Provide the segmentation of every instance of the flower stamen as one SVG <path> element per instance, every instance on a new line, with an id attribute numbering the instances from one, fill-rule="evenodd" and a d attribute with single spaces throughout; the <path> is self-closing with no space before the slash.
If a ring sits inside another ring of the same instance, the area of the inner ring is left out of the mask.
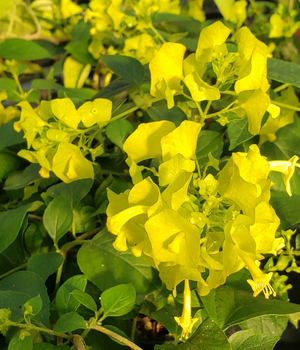
<path id="1" fill-rule="evenodd" d="M 263 292 L 266 299 L 268 299 L 272 294 L 275 298 L 276 297 L 276 293 L 273 287 L 271 286 L 270 281 L 272 279 L 273 273 L 264 274 L 256 264 L 248 255 L 243 252 L 237 247 L 236 246 L 232 249 L 234 249 L 241 259 L 245 264 L 249 270 L 252 276 L 253 280 L 250 279 L 246 281 L 250 284 L 250 285 L 254 293 L 254 297 L 256 297 L 259 293 Z"/>

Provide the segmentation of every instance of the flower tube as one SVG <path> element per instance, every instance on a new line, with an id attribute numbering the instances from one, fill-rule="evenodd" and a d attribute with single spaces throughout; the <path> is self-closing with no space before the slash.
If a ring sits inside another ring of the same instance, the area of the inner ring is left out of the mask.
<path id="1" fill-rule="evenodd" d="M 263 292 L 265 296 L 266 300 L 267 298 L 268 300 L 271 295 L 276 296 L 276 292 L 270 284 L 270 280 L 272 279 L 273 273 L 264 274 L 256 264 L 248 255 L 243 252 L 237 247 L 236 246 L 232 249 L 234 249 L 241 259 L 245 264 L 249 270 L 252 276 L 253 280 L 247 280 L 254 292 L 254 297 L 256 297 L 259 293 Z"/>
<path id="2" fill-rule="evenodd" d="M 286 187 L 286 190 L 289 196 L 292 196 L 290 181 L 295 171 L 295 167 L 297 166 L 299 167 L 300 165 L 296 163 L 299 159 L 300 158 L 295 155 L 287 161 L 270 161 L 269 163 L 270 167 L 270 171 L 275 171 L 280 172 L 284 174 L 284 183 Z"/>
<path id="3" fill-rule="evenodd" d="M 189 285 L 189 280 L 185 278 L 184 287 L 184 302 L 183 309 L 181 317 L 174 317 L 175 320 L 178 324 L 183 329 L 182 334 L 180 339 L 184 338 L 188 338 L 189 333 L 191 333 L 194 325 L 198 320 L 198 318 L 191 318 L 191 293 Z"/>

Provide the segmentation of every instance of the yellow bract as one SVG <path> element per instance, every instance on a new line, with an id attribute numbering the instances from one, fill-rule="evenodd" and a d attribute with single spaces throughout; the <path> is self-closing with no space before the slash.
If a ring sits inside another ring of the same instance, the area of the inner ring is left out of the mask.
<path id="1" fill-rule="evenodd" d="M 63 98 L 65 99 L 56 99 L 51 101 L 51 107 L 54 114 L 62 123 L 69 127 L 76 130 L 81 119 L 81 117 L 77 111 L 72 101 L 68 98 Z"/>
<path id="2" fill-rule="evenodd" d="M 246 9 L 247 5 L 247 1 L 243 0 L 225 0 L 227 1 L 221 0 L 214 0 L 224 18 L 225 19 L 230 21 L 234 23 L 237 23 L 238 27 L 242 25 L 247 16 L 247 11 Z"/>
<path id="3" fill-rule="evenodd" d="M 69 183 L 75 180 L 90 178 L 94 179 L 94 172 L 92 164 L 83 156 L 78 147 L 72 144 L 68 143 L 60 143 L 58 147 L 57 151 L 53 159 L 52 171 L 61 179 L 66 183 Z"/>
<path id="4" fill-rule="evenodd" d="M 184 82 L 190 91 L 192 97 L 195 101 L 214 100 L 219 100 L 220 98 L 220 90 L 215 87 L 211 86 L 203 81 L 199 76 L 197 72 L 195 70 L 194 72 L 188 75 L 184 78 Z"/>
<path id="5" fill-rule="evenodd" d="M 236 36 L 236 40 L 238 45 L 239 59 L 237 60 L 237 64 L 240 69 L 238 79 L 235 85 L 235 91 L 239 93 L 246 90 L 251 90 L 260 89 L 264 92 L 268 90 L 269 86 L 266 75 L 267 75 L 267 62 L 268 50 L 266 45 L 257 39 L 250 31 L 247 27 L 243 27 L 237 32 Z"/>
<path id="6" fill-rule="evenodd" d="M 247 116 L 249 124 L 248 128 L 250 133 L 254 135 L 258 134 L 260 130 L 262 118 L 269 107 L 270 103 L 270 99 L 268 95 L 259 88 L 252 92 L 248 91 L 244 91 L 239 94 L 239 99 L 241 108 L 242 108 Z"/>
<path id="7" fill-rule="evenodd" d="M 182 67 L 184 54 L 186 50 L 185 46 L 175 43 L 164 43 L 152 61 L 150 62 L 149 67 L 151 74 L 151 88 L 150 92 L 153 96 L 161 98 L 166 98 L 168 103 L 168 108 L 172 108 L 174 105 L 174 101 L 173 96 L 176 94 L 181 92 L 181 88 L 180 84 L 183 77 L 183 69 Z"/>
<path id="8" fill-rule="evenodd" d="M 104 123 L 110 120 L 111 119 L 112 103 L 110 100 L 106 99 L 96 99 L 95 101 L 89 102 L 84 103 L 78 110 L 78 112 L 85 127 L 90 127 L 97 123 L 100 124 L 100 123 Z"/>
<path id="9" fill-rule="evenodd" d="M 201 31 L 196 52 L 196 59 L 200 62 L 207 63 L 213 61 L 213 56 L 217 48 L 219 52 L 222 52 L 222 56 L 227 53 L 225 42 L 231 32 L 229 28 L 222 24 L 223 23 L 219 21 L 205 28 Z M 221 45 L 221 51 L 219 50 Z"/>

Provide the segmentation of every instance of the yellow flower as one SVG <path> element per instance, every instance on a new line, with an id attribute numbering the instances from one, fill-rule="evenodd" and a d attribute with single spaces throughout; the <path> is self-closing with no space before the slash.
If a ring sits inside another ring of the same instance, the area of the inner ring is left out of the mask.
<path id="1" fill-rule="evenodd" d="M 269 296 L 273 295 L 275 298 L 276 294 L 276 293 L 272 286 L 269 283 L 272 278 L 273 274 L 272 272 L 267 274 L 263 274 L 259 269 L 260 275 L 255 276 L 257 277 L 253 277 L 253 280 L 247 280 L 254 292 L 254 297 L 255 297 L 260 293 L 263 291 L 264 294 L 266 299 L 269 299 Z"/>
<path id="2" fill-rule="evenodd" d="M 108 216 L 107 224 L 108 230 L 113 234 L 117 235 L 121 234 L 122 227 L 131 219 L 137 216 L 137 215 L 146 214 L 149 208 L 149 206 L 142 205 L 138 205 L 126 209 L 120 212 L 113 216 L 109 217 Z"/>
<path id="3" fill-rule="evenodd" d="M 266 300 L 267 298 L 268 300 L 271 295 L 276 296 L 276 292 L 270 284 L 270 280 L 272 279 L 273 273 L 264 274 L 256 264 L 250 257 L 235 246 L 233 249 L 234 249 L 241 259 L 245 264 L 249 270 L 252 276 L 253 280 L 247 280 L 251 287 L 254 292 L 254 297 L 256 297 L 259 293 L 263 292 L 265 296 Z"/>
<path id="4" fill-rule="evenodd" d="M 184 338 L 188 338 L 189 333 L 191 333 L 194 325 L 198 320 L 198 318 L 191 318 L 191 294 L 189 284 L 189 280 L 185 278 L 184 297 L 184 302 L 182 316 L 180 317 L 174 317 L 175 320 L 178 324 L 183 329 L 182 334 L 180 339 Z"/>
<path id="5" fill-rule="evenodd" d="M 284 174 L 284 183 L 286 187 L 286 190 L 289 196 L 292 196 L 290 181 L 295 171 L 295 167 L 297 166 L 299 167 L 300 165 L 296 163 L 299 159 L 299 157 L 295 155 L 287 161 L 270 161 L 269 163 L 270 167 L 270 171 L 275 171 L 280 172 Z"/>

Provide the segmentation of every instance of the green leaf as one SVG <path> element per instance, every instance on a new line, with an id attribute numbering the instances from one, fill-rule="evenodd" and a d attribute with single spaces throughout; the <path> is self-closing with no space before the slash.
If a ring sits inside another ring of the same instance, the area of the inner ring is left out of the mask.
<path id="1" fill-rule="evenodd" d="M 275 184 L 272 188 L 270 201 L 281 221 L 280 228 L 282 229 L 286 229 L 299 222 L 300 222 L 300 213 L 297 209 L 300 203 L 300 170 L 297 168 L 291 180 L 291 189 L 293 194 L 290 198 L 286 192 L 282 174 L 274 172 L 270 172 L 270 178 Z M 266 156 L 270 162 L 270 160 L 287 160 L 295 155 L 300 156 L 299 146 L 300 142 L 300 119 L 296 117 L 294 123 L 288 125 L 280 129 L 277 133 L 275 142 L 267 142 L 262 145 L 261 150 L 262 155 Z"/>
<path id="2" fill-rule="evenodd" d="M 0 129 L 0 150 L 8 147 L 14 145 L 19 144 L 25 142 L 25 139 L 23 138 L 24 134 L 21 130 L 19 133 L 14 130 L 13 125 L 15 121 L 14 119 L 7 123 L 3 124 Z"/>
<path id="3" fill-rule="evenodd" d="M 275 336 L 273 335 L 256 332 L 253 330 L 246 330 L 242 331 L 239 331 L 233 334 L 229 339 L 230 345 L 231 343 L 232 350 L 272 350 L 280 338 L 279 336 Z"/>
<path id="4" fill-rule="evenodd" d="M 0 212 L 0 220 L 1 224 L 0 237 L 0 252 L 7 248 L 17 237 L 20 230 L 23 222 L 28 211 L 33 211 L 37 209 L 42 203 L 37 201 L 21 207 L 11 210 Z"/>
<path id="5" fill-rule="evenodd" d="M 245 118 L 232 120 L 228 125 L 228 133 L 230 141 L 230 145 L 229 150 L 232 150 L 239 145 L 253 137 L 253 135 L 249 133 L 248 128 L 248 120 L 246 116 Z"/>
<path id="6" fill-rule="evenodd" d="M 98 98 L 110 98 L 119 94 L 123 92 L 128 90 L 128 89 L 132 88 L 132 84 L 128 83 L 128 82 L 123 80 L 123 79 L 120 78 L 115 80 L 105 87 L 103 88 L 95 95 L 93 97 L 91 100 L 94 100 Z"/>
<path id="7" fill-rule="evenodd" d="M 157 271 L 152 268 L 144 259 L 137 258 L 129 251 L 123 252 L 119 252 L 114 249 L 112 245 L 115 238 L 112 234 L 108 233 L 106 227 L 90 241 L 80 248 L 77 258 L 78 263 L 81 270 L 88 278 L 92 282 L 102 291 L 120 284 L 126 284 L 129 280 L 135 288 L 137 293 L 149 293 L 161 287 L 161 283 Z"/>
<path id="8" fill-rule="evenodd" d="M 43 218 L 43 222 L 46 229 L 53 240 L 56 243 L 68 232 L 72 224 L 73 220 L 73 213 L 70 201 L 65 194 L 63 194 L 54 198 L 45 210 Z"/>
<path id="9" fill-rule="evenodd" d="M 67 97 L 73 99 L 90 100 L 95 98 L 97 92 L 95 90 L 87 88 L 68 88 L 65 90 L 59 90 L 58 92 L 58 96 L 59 98 L 63 98 Z"/>
<path id="10" fill-rule="evenodd" d="M 47 193 L 53 198 L 55 198 L 63 194 L 64 194 L 71 204 L 72 208 L 76 208 L 76 207 L 81 200 L 88 194 L 94 182 L 92 179 L 82 179 L 68 184 L 64 183 L 60 183 L 52 186 L 47 190 Z"/>
<path id="11" fill-rule="evenodd" d="M 8 350 L 32 350 L 33 348 L 33 341 L 30 335 L 28 336 L 26 336 L 22 341 L 19 337 L 19 336 L 13 338 L 10 342 L 8 346 Z"/>
<path id="12" fill-rule="evenodd" d="M 230 345 L 226 336 L 214 321 L 208 318 L 199 326 L 199 327 L 192 337 L 187 340 L 181 347 L 180 350 L 191 350 L 195 349 L 216 350 L 231 350 Z"/>
<path id="13" fill-rule="evenodd" d="M 94 66 L 96 66 L 97 62 L 89 52 L 88 47 L 90 43 L 90 32 L 91 26 L 90 22 L 85 22 L 82 18 L 72 29 L 71 34 L 72 40 L 64 48 L 69 51 L 77 60 L 85 64 L 89 63 Z"/>
<path id="14" fill-rule="evenodd" d="M 29 298 L 27 294 L 26 293 L 11 291 L 4 290 L 0 290 L 0 309 L 3 308 L 9 308 L 11 311 L 11 315 L 10 319 L 13 321 L 17 321 L 23 318 L 22 304 L 23 306 Z"/>
<path id="15" fill-rule="evenodd" d="M 236 290 L 226 286 L 222 286 L 211 291 L 207 296 L 201 297 L 201 299 L 210 318 L 214 320 L 222 329 L 226 329 L 232 326 L 253 318 L 268 315 L 285 315 L 296 314 L 300 312 L 300 305 L 289 303 L 275 299 L 266 300 L 263 296 L 258 296 L 254 298 L 252 294 L 244 291 Z"/>
<path id="16" fill-rule="evenodd" d="M 178 311 L 176 307 L 169 304 L 167 304 L 167 305 L 157 311 L 152 312 L 150 316 L 157 321 L 164 325 L 170 333 L 175 337 L 178 333 L 178 329 L 179 327 L 177 323 L 173 317 L 178 316 Z"/>
<path id="17" fill-rule="evenodd" d="M 64 86 L 54 82 L 48 80 L 42 79 L 34 79 L 32 82 L 32 89 L 41 90 L 60 90 L 67 91 L 67 90 Z"/>
<path id="18" fill-rule="evenodd" d="M 144 80 L 145 70 L 142 64 L 136 59 L 131 57 L 118 55 L 103 55 L 102 53 L 101 58 L 105 65 L 114 72 L 121 77 L 127 82 L 134 85 L 140 86 Z"/>
<path id="19" fill-rule="evenodd" d="M 71 294 L 79 303 L 83 305 L 89 309 L 93 311 L 97 311 L 97 309 L 98 309 L 95 301 L 92 297 L 92 296 L 86 293 L 81 290 L 77 289 L 76 289 L 72 291 Z"/>
<path id="20" fill-rule="evenodd" d="M 273 207 L 275 209 L 276 213 L 280 219 L 280 224 L 279 229 L 287 229 L 296 224 L 300 222 L 300 214 L 299 210 L 300 206 L 300 195 L 293 194 L 290 198 L 287 193 L 279 191 L 271 191 L 271 196 L 270 203 Z"/>
<path id="21" fill-rule="evenodd" d="M 25 246 L 27 251 L 32 255 L 39 253 L 43 251 L 44 247 L 53 245 L 53 242 L 43 225 L 41 221 L 39 224 L 31 224 L 26 230 L 24 234 L 24 240 Z"/>
<path id="22" fill-rule="evenodd" d="M 97 62 L 93 57 L 88 51 L 89 43 L 88 41 L 73 41 L 73 40 L 67 44 L 65 48 L 71 53 L 74 58 L 80 62 L 84 64 L 89 64 L 93 66 L 96 66 Z"/>
<path id="23" fill-rule="evenodd" d="M 134 306 L 136 298 L 136 293 L 134 288 L 132 284 L 124 284 L 113 287 L 106 290 L 101 294 L 101 305 L 104 311 L 104 317 L 114 316 L 120 316 L 124 315 L 132 310 Z"/>
<path id="24" fill-rule="evenodd" d="M 231 350 L 231 347 L 225 334 L 218 326 L 214 321 L 209 318 L 207 318 L 198 328 L 194 334 L 184 343 L 177 346 L 165 344 L 161 345 L 156 345 L 154 350 L 204 350 Z"/>
<path id="25" fill-rule="evenodd" d="M 23 188 L 31 184 L 35 181 L 41 179 L 41 177 L 39 173 L 40 168 L 41 168 L 39 164 L 32 164 L 27 167 L 26 167 L 24 171 L 11 176 L 6 180 L 4 189 L 7 190 L 15 190 Z"/>
<path id="26" fill-rule="evenodd" d="M 19 234 L 12 244 L 9 245 L 0 255 L 0 275 L 1 275 L 23 264 L 25 260 L 24 240 L 23 233 L 21 230 Z"/>
<path id="27" fill-rule="evenodd" d="M 86 286 L 87 280 L 86 276 L 82 275 L 75 275 L 68 279 L 59 289 L 56 296 L 56 305 L 60 316 L 61 316 L 72 311 L 76 311 L 81 303 L 71 294 L 74 290 L 79 290 L 84 291 Z"/>
<path id="28" fill-rule="evenodd" d="M 214 158 L 219 159 L 222 153 L 223 149 L 223 134 L 220 132 L 208 130 L 202 130 L 199 135 L 198 140 L 196 152 L 196 154 L 200 167 L 200 168 L 204 168 L 207 164 L 209 161 L 209 155 L 208 157 L 209 152 L 211 152 Z"/>
<path id="29" fill-rule="evenodd" d="M 33 41 L 28 41 L 23 39 L 17 38 L 6 39 L 6 40 L 0 44 L 0 57 L 5 59 L 26 60 L 37 60 L 47 58 L 51 58 L 50 53 L 45 49 Z"/>
<path id="30" fill-rule="evenodd" d="M 16 90 L 18 86 L 17 85 L 15 81 L 13 79 L 9 78 L 0 78 L 0 90 Z"/>
<path id="31" fill-rule="evenodd" d="M 37 317 L 44 326 L 49 327 L 49 299 L 46 287 L 42 280 L 38 275 L 33 272 L 29 271 L 18 271 L 0 281 L 0 308 L 9 308 L 13 311 L 15 316 L 19 315 L 20 310 L 22 313 L 22 305 L 27 301 L 38 295 L 40 295 L 43 303 L 42 308 Z"/>
<path id="32" fill-rule="evenodd" d="M 268 58 L 267 65 L 268 69 L 267 70 L 267 77 L 273 80 L 283 83 L 288 83 L 294 86 L 299 87 L 300 87 L 300 65 L 298 64 L 274 58 Z"/>
<path id="33" fill-rule="evenodd" d="M 39 343 L 35 343 L 33 346 L 33 350 L 52 350 L 54 349 L 54 345 L 53 345 L 49 343 L 46 343 L 43 342 Z"/>
<path id="34" fill-rule="evenodd" d="M 275 336 L 281 336 L 287 326 L 288 320 L 286 316 L 260 316 L 262 317 L 257 317 L 253 319 L 248 320 L 239 324 L 242 329 L 244 330 L 249 329 L 253 330 L 257 332 L 268 334 Z"/>
<path id="35" fill-rule="evenodd" d="M 4 150 L 2 151 L 0 151 L 0 181 L 2 182 L 3 179 L 7 178 L 9 174 L 15 171 L 19 168 L 20 164 L 20 158 L 11 153 L 9 153 Z"/>
<path id="36" fill-rule="evenodd" d="M 147 112 L 151 118 L 155 121 L 167 120 L 172 122 L 178 127 L 181 123 L 182 121 L 187 120 L 187 116 L 186 115 L 179 107 L 175 106 L 170 109 L 168 109 L 167 105 L 161 105 L 163 106 L 155 107 L 149 107 L 147 108 Z"/>
<path id="37" fill-rule="evenodd" d="M 56 271 L 63 262 L 63 257 L 61 254 L 54 252 L 51 252 L 47 253 L 42 253 L 31 256 L 31 257 L 28 262 L 28 270 L 34 272 L 40 276 L 45 283 L 47 279 L 47 278 Z"/>
<path id="38" fill-rule="evenodd" d="M 115 144 L 122 149 L 123 145 L 123 144 L 128 136 L 133 132 L 133 128 L 132 124 L 125 119 L 118 119 L 118 120 L 111 122 L 106 128 L 106 133 L 108 138 Z"/>
<path id="39" fill-rule="evenodd" d="M 39 294 L 37 296 L 30 299 L 23 305 L 23 309 L 24 315 L 34 316 L 38 314 L 41 311 L 42 307 L 42 300 Z"/>
<path id="40" fill-rule="evenodd" d="M 70 332 L 74 331 L 78 329 L 86 329 L 85 321 L 83 317 L 82 316 L 75 312 L 69 312 L 60 317 L 54 327 L 54 331 L 57 332 Z"/>

